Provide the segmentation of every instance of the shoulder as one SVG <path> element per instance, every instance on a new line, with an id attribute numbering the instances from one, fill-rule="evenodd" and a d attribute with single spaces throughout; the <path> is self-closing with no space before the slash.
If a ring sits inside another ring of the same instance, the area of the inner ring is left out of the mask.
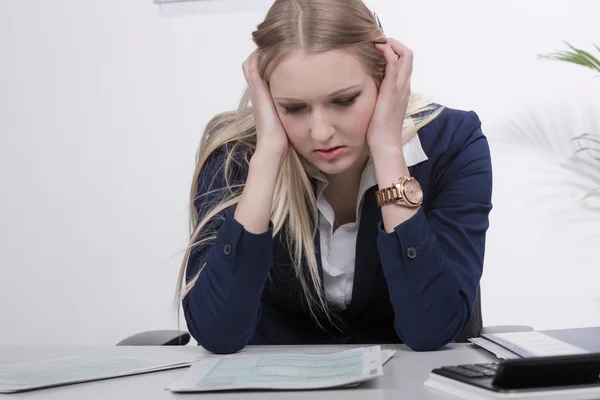
<path id="1" fill-rule="evenodd" d="M 238 142 L 224 144 L 218 147 L 207 156 L 199 171 L 197 171 L 197 190 L 199 193 L 241 184 L 246 181 L 248 169 L 248 162 L 251 156 L 251 150 L 246 146 Z"/>
<path id="2" fill-rule="evenodd" d="M 203 169 L 210 170 L 212 174 L 216 171 L 223 171 L 225 167 L 232 168 L 235 170 L 245 170 L 248 166 L 248 162 L 252 155 L 252 150 L 247 146 L 240 142 L 230 142 L 221 145 L 215 149 L 209 154 L 204 163 Z"/>
<path id="3" fill-rule="evenodd" d="M 251 151 L 248 145 L 237 139 L 231 140 L 235 130 L 236 112 L 229 111 L 218 114 L 212 117 L 205 127 L 203 136 L 196 157 L 196 167 L 198 167 L 198 163 L 202 163 L 199 179 L 204 175 L 208 175 L 212 178 L 216 178 L 226 170 L 232 169 L 238 171 L 242 171 L 247 168 L 247 161 L 251 155 Z"/>
<path id="4" fill-rule="evenodd" d="M 475 141 L 482 140 L 486 140 L 481 128 L 481 121 L 476 112 L 443 107 L 442 111 L 438 115 L 435 119 L 419 130 L 418 134 L 421 145 L 430 160 L 446 158 L 453 158 L 465 148 Z"/>

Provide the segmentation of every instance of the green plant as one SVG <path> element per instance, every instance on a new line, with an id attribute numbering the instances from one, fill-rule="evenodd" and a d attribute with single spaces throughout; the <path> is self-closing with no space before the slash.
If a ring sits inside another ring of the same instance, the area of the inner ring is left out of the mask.
<path id="1" fill-rule="evenodd" d="M 540 55 L 541 58 L 545 59 L 563 61 L 583 66 L 591 69 L 600 72 L 600 60 L 590 53 L 581 49 L 577 48 L 566 42 L 565 42 L 569 49 L 567 50 L 559 51 L 544 55 Z M 600 47 L 593 45 L 596 49 L 600 53 Z"/>
<path id="2" fill-rule="evenodd" d="M 548 54 L 538 56 L 543 59 L 554 60 L 566 62 L 586 67 L 598 72 L 600 72 L 600 60 L 589 52 L 573 46 L 569 43 L 565 42 L 569 50 L 558 51 Z M 576 153 L 583 152 L 589 152 L 594 159 L 600 162 L 600 134 L 585 133 L 574 138 L 573 141 L 576 141 L 579 147 Z M 584 199 L 594 195 L 600 195 L 600 188 L 596 188 L 587 194 Z M 594 45 L 595 48 L 600 55 L 600 46 Z"/>

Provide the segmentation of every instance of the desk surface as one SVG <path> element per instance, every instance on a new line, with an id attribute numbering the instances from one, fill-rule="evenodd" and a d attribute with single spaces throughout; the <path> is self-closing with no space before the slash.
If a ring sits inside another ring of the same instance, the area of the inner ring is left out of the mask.
<path id="1" fill-rule="evenodd" d="M 384 367 L 384 376 L 353 389 L 336 389 L 335 393 L 343 396 L 344 400 L 363 399 L 375 400 L 384 399 L 417 399 L 421 400 L 454 398 L 423 386 L 430 370 L 439 366 L 459 364 L 497 361 L 492 355 L 469 344 L 451 344 L 440 350 L 433 352 L 413 352 L 403 345 L 382 345 L 382 349 L 393 349 L 397 352 Z M 209 399 L 244 399 L 263 400 L 289 398 L 300 399 L 330 399 L 333 393 L 330 389 L 325 391 L 283 392 L 223 392 L 217 393 L 176 395 L 164 389 L 185 374 L 186 368 L 140 375 L 72 385 L 17 394 L 0 395 L 0 399 L 43 399 L 47 400 L 139 399 L 149 400 L 199 397 Z M 206 354 L 204 350 L 198 346 L 168 347 L 122 347 L 0 347 L 0 365 L 41 360 L 51 358 L 70 356 L 128 356 L 153 358 L 170 361 L 187 359 L 191 356 Z M 295 352 L 318 353 L 339 351 L 353 348 L 351 346 L 249 346 L 242 352 L 246 353 L 279 352 Z"/>

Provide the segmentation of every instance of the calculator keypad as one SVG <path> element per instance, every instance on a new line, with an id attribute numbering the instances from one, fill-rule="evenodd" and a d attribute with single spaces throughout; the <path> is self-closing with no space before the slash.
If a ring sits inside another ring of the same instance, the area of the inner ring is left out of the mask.
<path id="1" fill-rule="evenodd" d="M 496 363 L 489 363 L 487 364 L 469 364 L 450 366 L 445 366 L 440 369 L 442 369 L 467 378 L 489 378 L 495 375 L 498 364 Z"/>

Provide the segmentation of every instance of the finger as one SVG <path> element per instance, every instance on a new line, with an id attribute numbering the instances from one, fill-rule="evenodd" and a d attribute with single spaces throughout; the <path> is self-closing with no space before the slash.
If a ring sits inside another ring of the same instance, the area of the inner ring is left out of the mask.
<path id="1" fill-rule="evenodd" d="M 391 38 L 387 38 L 387 42 L 391 47 L 395 53 L 399 56 L 400 60 L 400 70 L 399 74 L 401 75 L 410 76 L 412 74 L 414 55 L 412 51 L 406 46 L 400 42 L 396 40 Z"/>
<path id="2" fill-rule="evenodd" d="M 256 84 L 257 83 L 258 71 L 258 55 L 255 53 L 253 53 L 249 61 L 248 68 L 248 73 L 252 84 Z"/>
<path id="3" fill-rule="evenodd" d="M 259 72 L 259 58 L 260 56 L 258 52 L 253 55 L 253 57 L 249 65 L 249 73 L 250 81 L 254 91 L 263 95 L 269 92 L 268 86 L 261 76 Z"/>
<path id="4" fill-rule="evenodd" d="M 254 73 L 257 72 L 258 49 L 252 52 L 245 61 L 242 66 L 243 72 L 246 80 L 249 86 L 253 84 L 255 80 Z"/>
<path id="5" fill-rule="evenodd" d="M 413 56 L 413 52 L 406 46 L 400 42 L 396 40 L 391 38 L 387 38 L 387 43 L 393 50 L 398 56 L 412 58 Z"/>
<path id="6" fill-rule="evenodd" d="M 386 61 L 390 63 L 393 61 L 397 61 L 399 56 L 395 54 L 392 48 L 389 44 L 385 43 L 376 43 L 375 45 L 376 49 L 382 52 L 386 57 Z"/>
<path id="7" fill-rule="evenodd" d="M 268 87 L 261 77 L 260 77 L 258 65 L 260 54 L 258 50 L 255 50 L 249 57 L 245 65 L 245 72 L 246 78 L 250 92 L 250 99 L 255 108 L 259 108 L 263 106 L 271 100 Z"/>
<path id="8" fill-rule="evenodd" d="M 250 62 L 251 54 L 244 62 L 242 65 L 242 68 L 245 79 L 248 85 L 249 85 L 249 78 L 248 67 Z"/>
<path id="9" fill-rule="evenodd" d="M 385 44 L 377 44 L 376 48 L 383 53 L 386 61 L 386 71 L 385 78 L 395 81 L 397 76 L 398 70 L 398 65 L 399 61 L 397 56 L 389 45 Z"/>
<path id="10" fill-rule="evenodd" d="M 244 76 L 248 87 L 250 103 L 254 109 L 260 104 L 256 97 L 256 93 L 250 71 L 250 65 L 252 64 L 255 53 L 256 52 L 252 52 L 244 62 L 242 65 Z"/>

